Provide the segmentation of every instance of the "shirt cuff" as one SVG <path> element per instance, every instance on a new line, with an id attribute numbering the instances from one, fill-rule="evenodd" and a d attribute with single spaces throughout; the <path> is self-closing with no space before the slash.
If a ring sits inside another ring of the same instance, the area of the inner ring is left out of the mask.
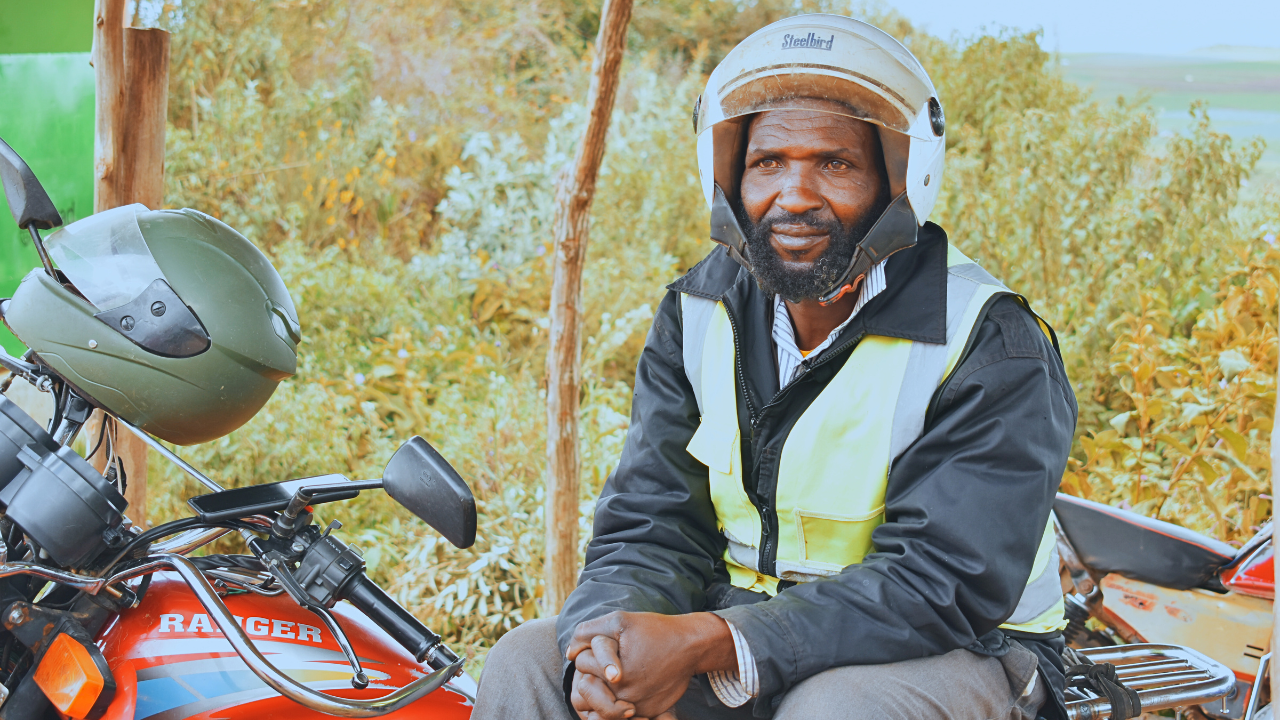
<path id="1" fill-rule="evenodd" d="M 759 685 L 755 660 L 745 639 L 731 622 L 726 621 L 734 642 L 738 668 L 736 672 L 726 671 L 715 671 L 708 674 L 708 679 L 717 698 L 727 707 L 736 708 L 744 705 L 759 694 Z"/>

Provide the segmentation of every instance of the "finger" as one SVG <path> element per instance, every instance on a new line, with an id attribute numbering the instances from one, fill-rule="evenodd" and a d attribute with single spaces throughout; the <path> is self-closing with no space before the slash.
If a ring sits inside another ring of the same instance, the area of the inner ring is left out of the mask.
<path id="1" fill-rule="evenodd" d="M 588 715 L 590 711 L 590 706 L 582 696 L 579 689 L 579 674 L 575 673 L 570 696 L 570 701 L 572 706 L 581 720 L 588 720 Z"/>
<path id="2" fill-rule="evenodd" d="M 634 705 L 628 702 L 617 700 L 603 679 L 591 675 L 581 674 L 575 677 L 575 685 L 582 698 L 594 713 L 598 714 L 601 720 L 627 720 L 635 714 Z"/>
<path id="3" fill-rule="evenodd" d="M 622 664 L 618 652 L 619 648 L 617 640 L 605 635 L 597 635 L 591 639 L 591 649 L 597 663 L 603 666 L 603 676 L 609 683 L 617 683 L 622 677 Z"/>
<path id="4" fill-rule="evenodd" d="M 579 672 L 604 679 L 605 673 L 604 665 L 598 661 L 594 652 L 591 648 L 588 648 L 579 654 L 574 661 L 575 667 Z"/>
<path id="5" fill-rule="evenodd" d="M 599 716 L 594 711 L 591 705 L 583 696 L 580 688 L 581 674 L 575 674 L 570 697 L 571 703 L 580 720 L 599 720 Z"/>
<path id="6" fill-rule="evenodd" d="M 605 635 L 617 637 L 620 629 L 620 611 L 616 611 L 607 615 L 580 623 L 575 630 L 568 646 L 566 654 L 569 660 L 574 660 L 577 654 L 590 645 L 592 638 L 597 635 Z"/>

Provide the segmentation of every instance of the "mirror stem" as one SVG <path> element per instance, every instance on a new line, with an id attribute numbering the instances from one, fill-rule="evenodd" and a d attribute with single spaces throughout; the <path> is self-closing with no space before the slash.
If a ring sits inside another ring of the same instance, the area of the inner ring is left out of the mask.
<path id="1" fill-rule="evenodd" d="M 383 488 L 383 479 L 350 482 L 332 483 L 302 487 L 296 491 L 288 506 L 277 517 L 271 531 L 275 535 L 279 537 L 290 538 L 297 532 L 296 521 L 315 496 L 326 492 L 375 489 Z"/>
<path id="2" fill-rule="evenodd" d="M 28 229 L 45 270 L 48 275 L 55 280 L 58 279 L 39 232 L 32 223 Z"/>

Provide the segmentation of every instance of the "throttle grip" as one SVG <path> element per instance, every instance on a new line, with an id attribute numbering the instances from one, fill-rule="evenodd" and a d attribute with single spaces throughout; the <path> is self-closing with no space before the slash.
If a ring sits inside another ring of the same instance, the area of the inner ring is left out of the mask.
<path id="1" fill-rule="evenodd" d="M 397 603 L 366 575 L 360 572 L 344 589 L 345 598 L 365 614 L 399 643 L 421 664 L 426 658 L 428 663 L 434 670 L 446 667 L 457 660 L 457 656 L 440 642 L 440 637 L 433 632 Z"/>

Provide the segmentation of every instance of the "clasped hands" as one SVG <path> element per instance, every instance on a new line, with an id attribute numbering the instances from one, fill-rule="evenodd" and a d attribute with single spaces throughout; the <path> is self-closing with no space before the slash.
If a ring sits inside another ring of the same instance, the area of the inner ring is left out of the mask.
<path id="1" fill-rule="evenodd" d="M 714 614 L 702 612 L 683 615 L 669 615 L 618 611 L 580 624 L 576 629 L 568 647 L 567 656 L 576 666 L 572 686 L 571 701 L 581 720 L 676 720 L 671 710 L 687 689 L 692 676 L 708 672 L 737 670 L 736 651 L 726 622 Z"/>

